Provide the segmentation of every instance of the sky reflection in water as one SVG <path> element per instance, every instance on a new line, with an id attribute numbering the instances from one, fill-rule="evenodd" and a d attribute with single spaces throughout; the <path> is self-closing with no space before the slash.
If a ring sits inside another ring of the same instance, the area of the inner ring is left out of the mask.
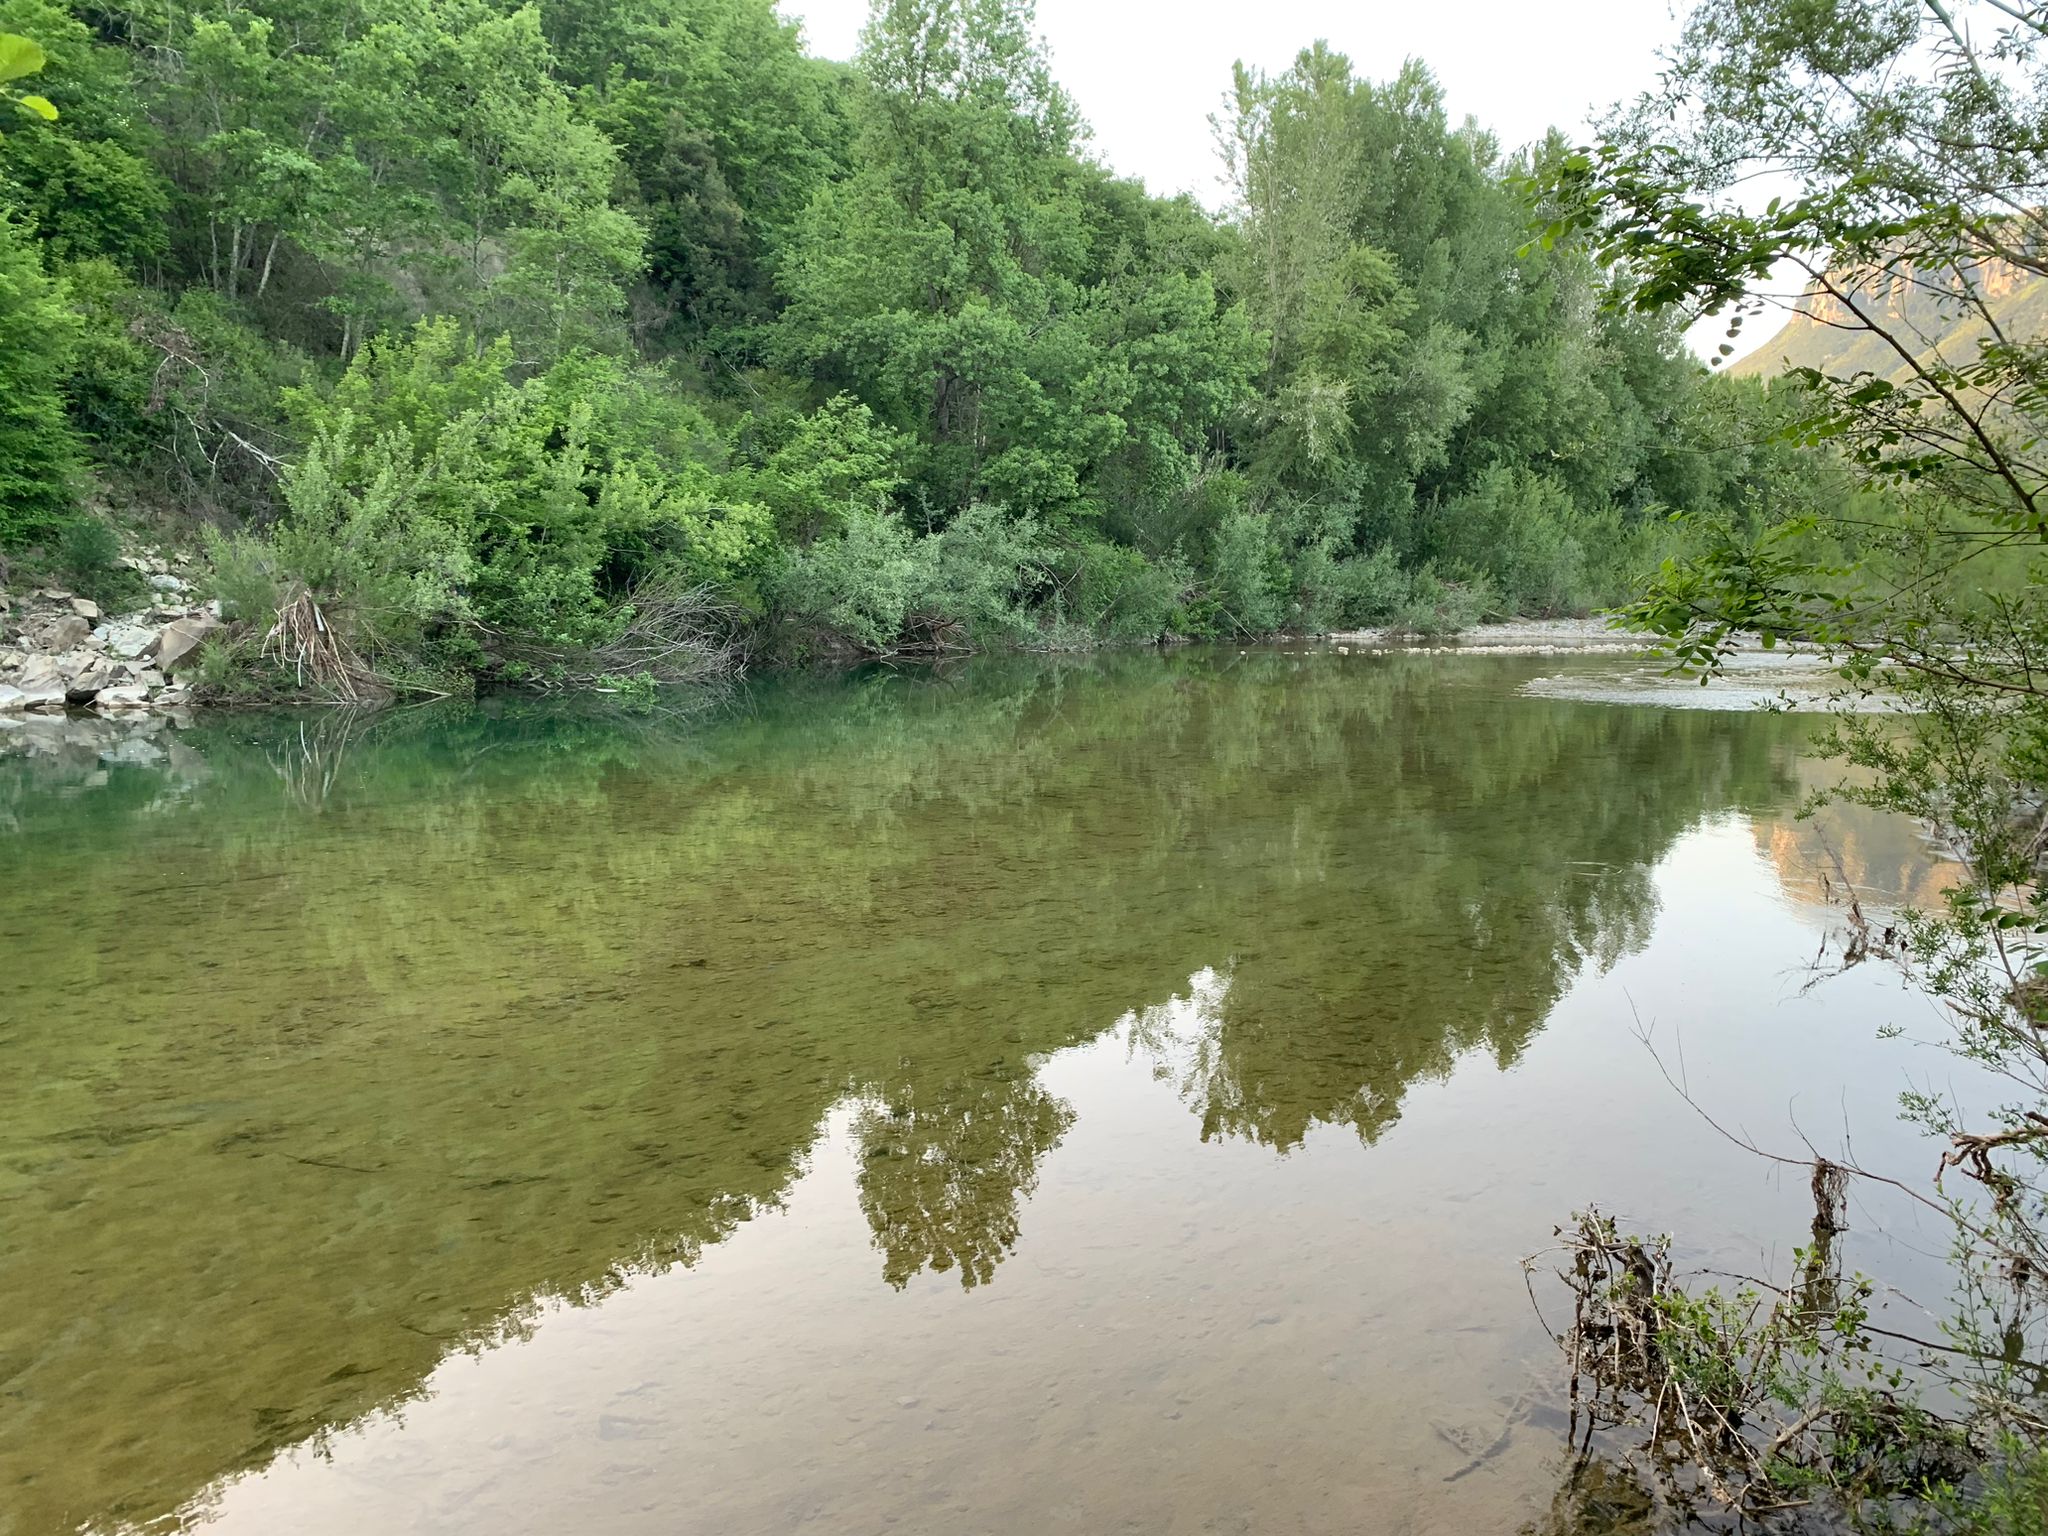
<path id="1" fill-rule="evenodd" d="M 1805 1133 L 1912 1172 L 1925 1154 L 1891 1117 L 1908 1073 L 1948 1080 L 1943 1057 L 1875 1042 L 1880 1022 L 1925 1023 L 1924 1008 L 1875 967 L 1801 992 L 1829 913 L 1814 900 L 1826 845 L 1867 885 L 1924 900 L 1939 885 L 1910 829 L 1860 815 L 1796 824 L 1807 722 L 1521 697 L 1557 660 L 1180 654 L 777 683 L 712 720 L 617 722 L 515 707 L 345 722 L 226 721 L 110 764 L 86 750 L 0 757 L 0 855 L 14 899 L 0 913 L 0 1294 L 0 1533 L 116 1527 L 176 1512 L 224 1531 L 620 1532 L 837 1530 L 1468 1531 L 1538 1519 L 1553 1492 L 1560 1365 L 1530 1310 L 1517 1261 L 1589 1200 L 1742 1268 L 1779 1260 L 1801 1235 L 1804 1195 L 1731 1149 L 1665 1085 L 1637 1022 L 1713 1113 L 1779 1145 Z M 1853 1211 L 1850 1263 L 1927 1275 L 1910 1215 Z"/>

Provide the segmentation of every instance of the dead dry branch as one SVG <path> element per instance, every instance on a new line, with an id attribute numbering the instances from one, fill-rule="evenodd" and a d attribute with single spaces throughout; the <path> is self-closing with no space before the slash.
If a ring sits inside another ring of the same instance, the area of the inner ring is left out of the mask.
<path id="1" fill-rule="evenodd" d="M 636 587 L 621 606 L 621 623 L 612 638 L 592 646 L 550 645 L 481 626 L 484 642 L 507 676 L 539 692 L 598 690 L 626 681 L 646 680 L 658 686 L 703 686 L 730 680 L 744 671 L 745 653 L 733 638 L 740 627 L 732 610 L 708 588 L 656 581 Z"/>
<path id="2" fill-rule="evenodd" d="M 306 587 L 296 585 L 278 608 L 276 619 L 262 640 L 262 654 L 293 672 L 299 690 L 317 693 L 351 703 L 377 702 L 390 697 L 393 690 L 332 624 Z"/>

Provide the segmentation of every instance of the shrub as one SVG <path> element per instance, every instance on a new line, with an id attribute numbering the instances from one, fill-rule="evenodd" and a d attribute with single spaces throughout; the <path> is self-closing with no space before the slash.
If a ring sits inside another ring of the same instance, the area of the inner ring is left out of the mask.
<path id="1" fill-rule="evenodd" d="M 223 619 L 267 630 L 284 595 L 275 552 L 267 542 L 247 534 L 227 535 L 212 529 L 207 538 L 207 550 L 212 595 L 221 603 Z"/>
<path id="2" fill-rule="evenodd" d="M 1447 638 L 1473 626 L 1496 610 L 1496 599 L 1484 577 L 1456 583 L 1441 579 L 1430 566 L 1413 574 L 1408 599 L 1393 616 L 1393 627 L 1425 639 Z"/>
<path id="3" fill-rule="evenodd" d="M 1028 517 L 1012 520 L 999 508 L 977 504 L 963 511 L 946 528 L 920 542 L 916 605 L 931 617 L 963 626 L 974 643 L 1022 642 L 1036 636 L 1037 626 L 1029 601 L 1047 580 L 1049 551 L 1036 522 Z"/>
<path id="4" fill-rule="evenodd" d="M 895 647 L 920 584 L 919 558 L 914 537 L 896 514 L 867 510 L 849 516 L 839 532 L 792 554 L 774 580 L 773 601 L 782 618 L 801 626 L 824 629 L 867 651 L 882 653 Z"/>
<path id="5" fill-rule="evenodd" d="M 78 326 L 65 305 L 63 290 L 46 276 L 39 252 L 26 227 L 0 207 L 0 550 L 25 547 L 56 535 L 73 506 L 73 483 L 79 459 L 79 442 L 66 417 L 61 391 Z"/>
<path id="6" fill-rule="evenodd" d="M 1505 608 L 1524 614 L 1547 615 L 1583 611 L 1591 601 L 1586 550 L 1579 533 L 1584 520 L 1566 488 L 1538 473 L 1517 467 L 1496 466 L 1483 472 L 1470 490 L 1448 500 L 1438 511 L 1434 551 L 1446 567 L 1485 578 Z"/>
<path id="7" fill-rule="evenodd" d="M 1192 570 L 1175 553 L 1150 561 L 1137 549 L 1101 542 L 1087 542 L 1069 551 L 1064 560 L 1069 572 L 1064 584 L 1066 614 L 1091 636 L 1112 642 L 1154 641 L 1175 629 L 1175 616 L 1194 584 Z"/>
<path id="8" fill-rule="evenodd" d="M 1359 556 L 1338 562 L 1335 576 L 1341 621 L 1348 626 L 1363 626 L 1387 623 L 1402 611 L 1413 598 L 1413 581 L 1401 568 L 1392 545 L 1382 545 L 1368 556 Z"/>
<path id="9" fill-rule="evenodd" d="M 1289 573 L 1281 545 L 1265 515 L 1241 508 L 1227 513 L 1216 527 L 1212 542 L 1208 574 L 1210 594 L 1225 621 L 1237 633 L 1253 636 L 1278 630 L 1285 619 Z"/>
<path id="10" fill-rule="evenodd" d="M 496 651 L 601 647 L 630 617 L 627 595 L 647 581 L 752 593 L 774 557 L 773 519 L 761 504 L 730 494 L 717 466 L 690 455 L 716 451 L 718 441 L 700 412 L 614 359 L 572 353 L 536 377 L 516 381 L 512 349 L 503 340 L 481 348 L 453 321 L 438 320 L 365 346 L 330 394 L 288 390 L 287 406 L 309 445 L 284 478 L 285 513 L 261 549 L 227 546 L 235 604 L 273 604 L 295 583 L 335 610 L 372 661 L 488 669 Z"/>
<path id="11" fill-rule="evenodd" d="M 939 639 L 976 644 L 1021 643 L 1037 638 L 1039 625 L 1030 600 L 1047 579 L 1048 548 L 1032 519 L 1010 520 L 1000 509 L 979 504 L 966 510 L 945 529 L 921 538 L 912 534 L 899 516 L 883 511 L 853 511 L 839 532 L 792 554 L 776 577 L 773 600 L 780 616 L 793 625 L 825 631 L 862 650 L 881 655 Z"/>
<path id="12" fill-rule="evenodd" d="M 149 591 L 140 574 L 118 563 L 122 547 L 116 530 L 101 518 L 82 514 L 60 524 L 51 547 L 51 567 L 74 590 L 107 608 L 122 608 L 141 602 Z"/>
<path id="13" fill-rule="evenodd" d="M 793 543 L 809 544 L 842 528 L 850 515 L 885 508 L 904 480 L 901 468 L 905 447 L 902 435 L 877 422 L 866 405 L 842 393 L 811 413 L 793 413 L 749 423 L 762 437 L 757 465 L 734 475 L 746 492 L 771 511 L 779 535 Z"/>

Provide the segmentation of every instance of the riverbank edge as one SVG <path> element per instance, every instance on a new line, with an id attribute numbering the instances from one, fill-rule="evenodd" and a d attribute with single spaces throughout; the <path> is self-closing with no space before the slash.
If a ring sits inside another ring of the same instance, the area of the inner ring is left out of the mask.
<path id="1" fill-rule="evenodd" d="M 239 638 L 244 627 L 224 620 L 218 599 L 198 600 L 203 570 L 191 559 L 145 550 L 119 559 L 135 590 L 150 594 L 140 605 L 105 605 L 58 583 L 44 583 L 12 594 L 0 589 L 0 716 L 87 713 L 115 720 L 198 709 L 238 711 L 336 702 L 331 693 L 313 685 L 239 693 L 199 681 L 209 647 Z M 1514 618 L 1481 623 L 1453 633 L 1426 635 L 1395 626 L 1307 634 L 1282 631 L 1243 640 L 1242 647 L 1306 644 L 1327 650 L 1524 655 L 1642 654 L 1655 648 L 1654 637 L 1616 630 L 1598 616 L 1542 619 Z M 571 691 L 599 697 L 635 699 L 660 685 L 628 676 L 587 683 Z M 1170 635 L 1151 642 L 1099 642 L 1086 650 L 1176 648 L 1190 641 Z M 801 661 L 772 657 L 761 670 L 771 674 L 820 664 L 814 653 Z M 401 686 L 381 696 L 348 701 L 371 707 L 404 702 L 409 692 Z M 516 683 L 495 685 L 490 691 L 548 692 Z M 830 658 L 841 665 L 872 658 L 850 655 Z M 1036 647 L 1017 645 L 1003 648 L 1029 654 Z"/>

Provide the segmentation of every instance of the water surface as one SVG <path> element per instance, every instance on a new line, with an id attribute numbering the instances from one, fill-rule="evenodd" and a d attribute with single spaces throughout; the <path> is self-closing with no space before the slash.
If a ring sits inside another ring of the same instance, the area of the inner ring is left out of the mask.
<path id="1" fill-rule="evenodd" d="M 1919 1006 L 1875 967 L 1807 990 L 1834 859 L 1878 892 L 1927 900 L 1940 881 L 1909 827 L 1862 816 L 1798 823 L 1806 723 L 1528 695 L 1524 685 L 1601 659 L 1187 653 L 776 682 L 709 716 L 617 720 L 517 704 L 321 720 L 227 719 L 132 742 L 0 747 L 0 1531 L 441 1532 L 1461 1532 L 1542 1526 L 1557 1488 L 1561 1371 L 1517 1263 L 1591 1200 L 1728 1264 L 1779 1263 L 1802 1232 L 1802 1202 L 1687 1109 L 1637 1035 L 1645 1030 L 1703 1105 L 1764 1139 L 1853 1134 L 1865 1161 L 1919 1166 L 1890 1100 L 1942 1066 L 1874 1036 Z M 1852 1212 L 1856 1258 L 1896 1267 L 1933 1240 L 1896 1211 Z"/>

